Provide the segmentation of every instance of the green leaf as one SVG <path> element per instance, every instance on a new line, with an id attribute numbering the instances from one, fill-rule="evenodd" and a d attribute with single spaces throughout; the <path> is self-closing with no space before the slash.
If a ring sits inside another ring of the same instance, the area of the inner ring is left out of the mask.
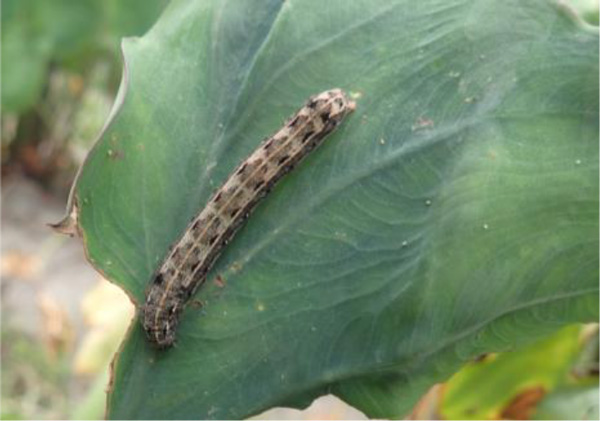
<path id="1" fill-rule="evenodd" d="M 21 9 L 18 2 L 9 0 L 2 2 L 2 23 L 1 27 L 2 33 L 1 67 L 2 81 L 2 105 L 3 113 L 8 111 L 21 112 L 28 108 L 37 101 L 44 85 L 46 64 L 52 48 L 51 41 L 46 38 L 38 37 L 35 33 L 34 25 L 28 22 L 26 1 L 21 2 Z"/>
<path id="2" fill-rule="evenodd" d="M 110 418 L 244 418 L 276 405 L 304 406 L 321 393 L 334 393 L 372 417 L 402 417 L 429 386 L 455 372 L 461 364 L 482 352 L 507 350 L 573 322 L 595 320 L 598 316 L 598 34 L 560 6 L 546 1 L 316 1 L 229 2 L 198 0 L 173 2 L 147 36 L 123 43 L 126 72 L 112 120 L 89 156 L 73 191 L 73 210 L 90 259 L 103 274 L 125 289 L 139 306 L 151 276 L 172 243 L 234 167 L 311 95 L 336 86 L 354 94 L 358 107 L 338 131 L 273 190 L 226 249 L 197 295 L 204 307 L 189 306 L 182 316 L 176 347 L 166 351 L 153 350 L 136 321 L 115 361 L 108 411 Z M 218 275 L 226 282 L 224 287 L 212 282 Z"/>
<path id="3" fill-rule="evenodd" d="M 599 403 L 598 396 L 600 391 L 597 383 L 594 385 L 588 385 L 566 386 L 556 391 L 545 398 L 540 404 L 533 418 L 539 420 L 556 420 L 560 419 L 569 420 L 575 419 L 588 420 L 600 419 Z"/>
<path id="4" fill-rule="evenodd" d="M 162 11 L 168 3 L 168 0 L 98 0 L 102 6 L 104 11 L 104 18 L 107 24 L 106 34 L 113 45 L 118 45 L 121 37 L 126 36 L 144 34 L 157 19 Z"/>
<path id="5" fill-rule="evenodd" d="M 561 383 L 571 369 L 581 347 L 579 339 L 581 326 L 570 326 L 549 337 L 535 343 L 518 351 L 499 354 L 480 362 L 475 362 L 467 365 L 447 382 L 444 389 L 444 400 L 441 410 L 444 419 L 502 419 L 502 411 L 518 394 L 530 389 L 539 389 L 547 393 Z"/>
<path id="6" fill-rule="evenodd" d="M 599 19 L 600 5 L 597 0 L 570 0 L 569 4 L 581 15 L 582 19 L 593 25 L 598 26 L 600 23 Z"/>
<path id="7" fill-rule="evenodd" d="M 3 0 L 2 6 L 2 104 L 4 111 L 21 113 L 32 107 L 39 99 L 42 93 L 50 64 L 57 63 L 82 71 L 92 57 L 97 57 L 100 52 L 107 51 L 115 57 L 118 50 L 119 40 L 123 35 L 139 35 L 146 31 L 156 19 L 167 0 L 129 0 L 125 1 L 109 0 Z"/>

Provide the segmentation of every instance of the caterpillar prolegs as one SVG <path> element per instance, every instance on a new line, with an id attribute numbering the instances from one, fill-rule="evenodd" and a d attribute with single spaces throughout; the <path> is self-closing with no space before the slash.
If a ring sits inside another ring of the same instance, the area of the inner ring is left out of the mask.
<path id="1" fill-rule="evenodd" d="M 236 168 L 209 200 L 204 209 L 192 220 L 155 273 L 146 294 L 146 302 L 142 309 L 142 323 L 150 341 L 160 348 L 167 348 L 173 344 L 179 317 L 186 302 L 204 281 L 210 269 L 228 242 L 258 204 L 283 176 L 287 173 L 311 151 L 321 144 L 328 134 L 332 132 L 355 107 L 355 103 L 350 100 L 341 89 L 332 89 L 311 97 L 275 134 L 267 139 Z"/>

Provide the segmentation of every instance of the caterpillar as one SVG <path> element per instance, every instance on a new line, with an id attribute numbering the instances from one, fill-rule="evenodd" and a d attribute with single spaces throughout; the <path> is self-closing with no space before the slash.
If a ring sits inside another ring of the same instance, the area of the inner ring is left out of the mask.
<path id="1" fill-rule="evenodd" d="M 268 138 L 233 171 L 222 186 L 215 192 L 201 212 L 193 218 L 178 241 L 173 244 L 167 256 L 153 275 L 146 293 L 146 300 L 142 308 L 141 322 L 149 341 L 159 348 L 164 349 L 173 345 L 180 314 L 186 303 L 205 280 L 209 271 L 225 247 L 253 210 L 283 176 L 291 170 L 311 151 L 321 144 L 328 134 L 332 132 L 356 106 L 341 89 L 332 89 L 313 96 L 272 136 Z"/>

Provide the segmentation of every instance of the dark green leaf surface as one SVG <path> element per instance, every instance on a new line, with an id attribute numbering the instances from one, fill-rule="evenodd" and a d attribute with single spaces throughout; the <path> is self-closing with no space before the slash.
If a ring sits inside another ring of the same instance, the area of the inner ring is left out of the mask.
<path id="1" fill-rule="evenodd" d="M 573 321 L 596 320 L 598 310 L 598 33 L 572 17 L 570 12 L 546 1 L 293 1 L 231 2 L 201 0 L 174 2 L 145 37 L 124 42 L 126 73 L 115 115 L 86 162 L 73 194 L 80 210 L 79 224 L 91 262 L 140 304 L 151 275 L 173 242 L 231 170 L 311 95 L 336 86 L 354 94 L 358 108 L 335 134 L 275 188 L 229 245 L 197 296 L 205 306 L 188 306 L 182 317 L 176 347 L 163 353 L 152 349 L 136 321 L 114 365 L 114 379 L 109 395 L 109 418 L 244 418 L 276 405 L 303 406 L 320 394 L 332 392 L 373 417 L 401 417 L 431 384 L 447 377 L 468 359 L 484 351 L 505 350 Z M 225 286 L 212 281 L 219 275 Z"/>

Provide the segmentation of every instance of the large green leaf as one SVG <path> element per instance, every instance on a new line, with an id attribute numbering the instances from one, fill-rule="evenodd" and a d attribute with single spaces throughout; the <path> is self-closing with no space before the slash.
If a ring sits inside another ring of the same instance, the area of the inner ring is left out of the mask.
<path id="1" fill-rule="evenodd" d="M 468 359 L 483 351 L 505 350 L 574 321 L 595 320 L 598 311 L 598 32 L 575 19 L 569 11 L 547 1 L 393 1 L 371 0 L 230 2 L 200 0 L 173 2 L 147 36 L 123 42 L 126 73 L 112 119 L 84 165 L 72 196 L 89 259 L 110 279 L 122 286 L 139 306 L 150 277 L 171 244 L 233 168 L 310 95 L 336 86 L 353 93 L 359 106 L 339 131 L 277 186 L 227 248 L 196 298 L 204 302 L 203 309 L 190 305 L 183 314 L 175 349 L 154 351 L 136 322 L 115 361 L 107 415 L 113 418 L 242 418 L 276 405 L 303 406 L 322 393 L 332 392 L 373 417 L 401 417 L 429 385 L 447 377 Z M 218 274 L 226 286 L 212 282 Z"/>

